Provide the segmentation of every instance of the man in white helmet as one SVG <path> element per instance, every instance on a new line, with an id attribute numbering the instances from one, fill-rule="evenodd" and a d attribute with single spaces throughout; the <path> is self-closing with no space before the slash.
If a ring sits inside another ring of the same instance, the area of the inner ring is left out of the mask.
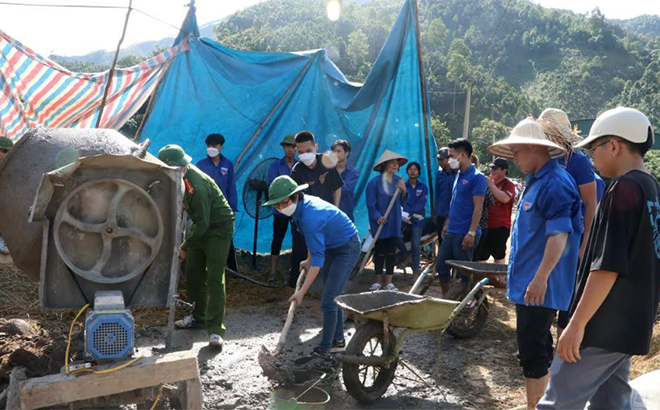
<path id="1" fill-rule="evenodd" d="M 631 356 L 649 354 L 654 321 L 657 316 L 660 299 L 660 185 L 644 166 L 644 155 L 653 144 L 653 132 L 649 119 L 642 113 L 631 108 L 618 107 L 599 116 L 592 126 L 589 137 L 576 146 L 592 150 L 595 167 L 604 177 L 613 178 L 602 199 L 593 223 L 584 258 L 580 267 L 574 297 L 569 311 L 570 321 L 559 339 L 556 356 L 552 364 L 550 384 L 536 409 L 583 409 L 589 400 L 591 408 L 606 409 L 631 409 L 631 389 L 628 383 Z"/>

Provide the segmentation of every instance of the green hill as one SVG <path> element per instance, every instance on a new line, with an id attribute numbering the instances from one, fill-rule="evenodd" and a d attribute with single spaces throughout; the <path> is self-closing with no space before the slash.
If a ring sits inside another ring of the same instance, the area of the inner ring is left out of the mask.
<path id="1" fill-rule="evenodd" d="M 471 124 L 473 137 L 492 139 L 493 132 L 499 135 L 529 114 L 538 115 L 543 108 L 550 106 L 562 108 L 575 120 L 593 118 L 606 109 L 622 103 L 648 112 L 654 124 L 660 123 L 660 40 L 654 37 L 657 16 L 645 16 L 646 24 L 608 21 L 597 9 L 587 15 L 544 8 L 524 0 L 513 0 L 505 14 L 507 0 L 419 0 L 424 56 L 436 137 L 442 140 L 461 135 L 466 83 L 473 81 Z M 384 41 L 402 4 L 403 0 L 375 0 L 367 4 L 343 3 L 341 20 L 331 23 L 325 16 L 325 0 L 271 0 L 235 13 L 216 26 L 214 34 L 222 44 L 255 51 L 285 51 L 324 48 L 339 67 L 352 81 L 364 80 Z M 635 27 L 639 35 L 630 31 Z"/>

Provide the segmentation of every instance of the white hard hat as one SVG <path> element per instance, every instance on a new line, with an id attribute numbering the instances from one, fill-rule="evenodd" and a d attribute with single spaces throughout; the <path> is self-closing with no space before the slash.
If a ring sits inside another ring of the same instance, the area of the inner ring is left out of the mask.
<path id="1" fill-rule="evenodd" d="M 588 147 L 592 142 L 599 138 L 606 136 L 614 136 L 619 137 L 633 143 L 646 143 L 650 132 L 651 140 L 651 144 L 654 141 L 653 130 L 649 120 L 645 114 L 635 109 L 624 107 L 617 107 L 617 108 L 609 110 L 600 115 L 595 121 L 592 126 L 588 137 L 575 146 L 578 148 Z"/>

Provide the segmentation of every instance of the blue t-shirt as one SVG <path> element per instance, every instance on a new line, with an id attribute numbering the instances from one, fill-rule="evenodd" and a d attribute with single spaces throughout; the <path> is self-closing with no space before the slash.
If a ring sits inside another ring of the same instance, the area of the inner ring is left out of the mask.
<path id="1" fill-rule="evenodd" d="M 452 171 L 448 172 L 448 173 L 441 169 L 437 173 L 436 177 L 435 192 L 435 204 L 434 215 L 436 216 L 447 217 L 449 214 L 449 210 L 452 194 L 453 185 L 456 174 Z"/>
<path id="2" fill-rule="evenodd" d="M 454 182 L 449 212 L 449 224 L 447 232 L 451 234 L 467 234 L 470 229 L 474 207 L 473 196 L 485 196 L 487 185 L 486 177 L 472 165 L 464 171 L 457 174 Z M 477 226 L 477 234 L 482 231 Z"/>
<path id="3" fill-rule="evenodd" d="M 322 267 L 325 259 L 325 250 L 337 248 L 346 245 L 352 237 L 358 234 L 357 229 L 351 220 L 343 212 L 333 205 L 317 197 L 306 194 L 298 204 L 292 217 L 304 237 L 308 249 L 311 255 L 311 266 Z"/>
<path id="4" fill-rule="evenodd" d="M 597 191 L 597 201 L 599 204 L 604 194 L 605 188 L 605 184 L 602 178 L 597 174 L 595 174 Z"/>
<path id="5" fill-rule="evenodd" d="M 593 165 L 588 157 L 579 150 L 573 150 L 568 164 L 566 164 L 566 157 L 559 158 L 557 161 L 561 167 L 562 167 L 569 173 L 576 183 L 578 187 L 578 192 L 580 186 L 596 181 L 596 175 L 593 169 Z M 582 202 L 581 207 L 582 216 L 584 217 L 585 213 L 585 207 Z"/>
<path id="6" fill-rule="evenodd" d="M 374 237 L 379 227 L 377 221 L 380 217 L 385 215 L 387 209 L 397 187 L 397 182 L 402 178 L 396 175 L 393 176 L 392 182 L 388 183 L 380 174 L 370 180 L 367 185 L 365 195 L 369 218 L 369 224 L 371 233 Z M 401 229 L 402 217 L 401 215 L 402 193 L 400 193 L 397 198 L 380 234 L 379 239 L 385 239 L 391 237 L 401 237 L 402 234 Z"/>
<path id="7" fill-rule="evenodd" d="M 357 182 L 359 178 L 359 174 L 357 169 L 349 165 L 347 165 L 346 169 L 341 173 L 341 177 L 344 183 L 344 184 L 341 188 L 341 195 L 339 207 L 353 222 L 354 218 L 353 212 L 355 207 L 354 198 L 354 193 Z"/>
<path id="8" fill-rule="evenodd" d="M 568 238 L 563 254 L 548 278 L 548 286 L 543 307 L 564 310 L 568 308 L 573 293 L 576 275 L 577 262 L 581 236 L 583 232 L 583 219 L 580 210 L 580 198 L 575 180 L 553 160 L 546 163 L 536 174 L 528 176 L 525 189 L 519 202 L 511 236 L 511 252 L 508 268 L 507 298 L 517 304 L 524 304 L 524 297 L 528 286 L 534 277 L 543 258 L 548 237 L 556 234 L 569 233 Z"/>
<path id="9" fill-rule="evenodd" d="M 425 208 L 428 196 L 428 188 L 422 183 L 418 182 L 414 187 L 408 181 L 406 185 L 408 196 L 405 201 L 402 209 L 410 215 L 411 223 L 411 227 L 425 227 L 425 219 L 417 220 L 413 218 L 413 214 L 418 214 L 425 217 Z"/>
<path id="10" fill-rule="evenodd" d="M 234 175 L 234 167 L 232 162 L 224 156 L 220 155 L 220 160 L 217 167 L 213 162 L 209 156 L 197 162 L 196 166 L 205 173 L 212 178 L 221 190 L 233 211 L 237 213 L 237 207 L 238 199 Z"/>

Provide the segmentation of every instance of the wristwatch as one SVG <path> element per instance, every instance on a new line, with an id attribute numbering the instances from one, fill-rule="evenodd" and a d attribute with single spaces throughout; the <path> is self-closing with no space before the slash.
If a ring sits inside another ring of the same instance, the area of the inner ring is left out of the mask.
<path id="1" fill-rule="evenodd" d="M 469 231 L 467 234 L 473 237 L 477 236 L 476 235 L 476 232 L 474 231 Z"/>

